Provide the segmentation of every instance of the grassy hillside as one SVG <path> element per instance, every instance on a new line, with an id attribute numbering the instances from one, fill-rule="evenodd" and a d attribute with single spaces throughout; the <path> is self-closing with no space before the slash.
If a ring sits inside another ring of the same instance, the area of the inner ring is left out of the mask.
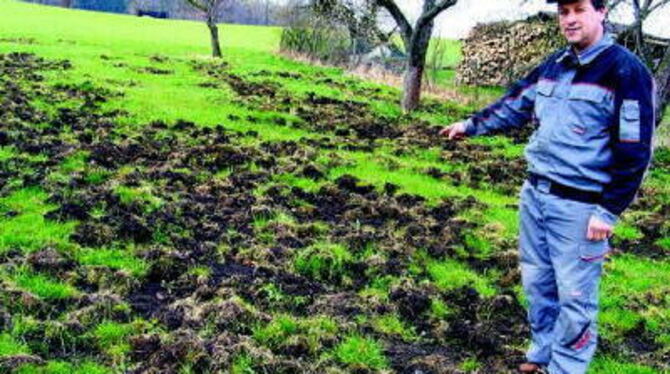
<path id="1" fill-rule="evenodd" d="M 440 126 L 464 118 L 475 109 L 452 102 L 425 101 L 418 112 L 408 117 L 399 113 L 397 90 L 347 77 L 339 69 L 308 66 L 275 55 L 279 29 L 223 25 L 224 61 L 209 59 L 207 32 L 202 23 L 158 20 L 60 9 L 0 0 L 0 370 L 23 373 L 210 372 L 249 373 L 300 373 L 511 372 L 522 356 L 528 334 L 517 266 L 517 194 L 524 177 L 523 146 L 529 131 L 448 144 L 436 136 Z M 601 347 L 590 373 L 667 373 L 670 348 L 670 238 L 667 220 L 670 201 L 670 150 L 660 147 L 640 198 L 621 221 L 601 285 Z"/>

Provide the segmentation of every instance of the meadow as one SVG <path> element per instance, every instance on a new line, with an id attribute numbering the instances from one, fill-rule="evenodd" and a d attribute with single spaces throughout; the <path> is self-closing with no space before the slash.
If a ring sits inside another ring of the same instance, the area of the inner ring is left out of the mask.
<path id="1" fill-rule="evenodd" d="M 211 59 L 206 25 L 197 22 L 165 20 L 71 10 L 0 0 L 0 373 L 510 373 L 523 358 L 528 332 L 517 264 L 518 193 L 525 176 L 523 147 L 533 129 L 449 143 L 437 135 L 443 125 L 466 118 L 477 106 L 427 97 L 417 112 L 403 115 L 398 105 L 400 92 L 395 88 L 354 77 L 338 68 L 315 66 L 291 60 L 277 53 L 280 28 L 221 25 L 224 58 Z M 670 148 L 660 145 L 639 197 L 618 223 L 600 287 L 600 348 L 589 373 L 670 373 Z M 464 96 L 479 94 L 475 87 L 454 87 L 448 72 L 444 82 Z"/>

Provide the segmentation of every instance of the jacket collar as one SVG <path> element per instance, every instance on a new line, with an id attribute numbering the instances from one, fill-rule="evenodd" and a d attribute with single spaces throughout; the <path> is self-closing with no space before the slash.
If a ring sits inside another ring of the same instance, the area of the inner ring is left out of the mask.
<path id="1" fill-rule="evenodd" d="M 574 62 L 581 66 L 589 64 L 601 53 L 615 43 L 612 34 L 606 33 L 601 39 L 581 52 L 576 53 L 572 47 L 567 47 L 563 53 L 558 57 L 557 62 L 561 62 L 569 58 Z"/>

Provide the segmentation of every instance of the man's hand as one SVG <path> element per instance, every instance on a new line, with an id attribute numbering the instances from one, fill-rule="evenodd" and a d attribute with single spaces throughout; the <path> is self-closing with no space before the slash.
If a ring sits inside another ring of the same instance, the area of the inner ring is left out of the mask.
<path id="1" fill-rule="evenodd" d="M 458 140 L 463 139 L 466 135 L 466 126 L 465 122 L 457 122 L 446 127 L 439 132 L 439 135 L 443 136 L 447 136 L 449 140 Z"/>
<path id="2" fill-rule="evenodd" d="M 588 226 L 587 233 L 587 240 L 598 241 L 603 240 L 610 237 L 613 231 L 613 227 L 610 225 L 591 215 Z"/>

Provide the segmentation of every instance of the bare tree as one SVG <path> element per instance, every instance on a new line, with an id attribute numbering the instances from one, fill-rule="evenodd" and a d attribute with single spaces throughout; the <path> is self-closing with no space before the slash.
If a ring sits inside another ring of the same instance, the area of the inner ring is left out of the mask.
<path id="1" fill-rule="evenodd" d="M 432 34 L 435 19 L 440 13 L 456 4 L 458 0 L 423 0 L 422 12 L 413 26 L 407 19 L 394 0 L 374 0 L 376 4 L 386 9 L 398 25 L 407 55 L 406 67 L 404 79 L 404 86 L 402 103 L 402 107 L 405 112 L 409 112 L 417 108 L 420 100 L 423 75 L 424 75 L 427 52 Z"/>
<path id="2" fill-rule="evenodd" d="M 363 0 L 311 0 L 311 4 L 308 8 L 313 15 L 320 18 L 328 23 L 342 25 L 347 31 L 352 42 L 351 51 L 352 56 L 361 53 L 369 51 L 377 45 L 387 42 L 394 32 L 387 34 L 383 33 L 379 27 L 377 18 L 379 7 L 375 1 Z"/>
<path id="3" fill-rule="evenodd" d="M 619 41 L 623 42 L 627 45 L 650 66 L 653 66 L 653 59 L 647 40 L 650 38 L 644 34 L 643 29 L 645 23 L 652 14 L 665 6 L 670 4 L 670 0 L 615 0 L 610 5 L 610 14 L 615 14 L 622 11 L 628 11 L 632 14 L 634 21 L 619 33 Z"/>
<path id="4" fill-rule="evenodd" d="M 618 40 L 632 49 L 650 68 L 653 71 L 655 80 L 657 84 L 658 105 L 657 109 L 659 121 L 665 108 L 670 101 L 670 40 L 664 40 L 647 35 L 643 32 L 644 25 L 651 15 L 665 7 L 670 5 L 670 0 L 616 0 L 610 4 L 610 13 L 629 11 L 633 16 L 634 21 L 619 33 Z M 652 50 L 656 47 L 656 51 Z"/>
<path id="5" fill-rule="evenodd" d="M 185 0 L 188 4 L 204 13 L 207 26 L 210 32 L 213 57 L 221 58 L 222 56 L 219 39 L 219 33 L 217 23 L 219 15 L 223 8 L 229 1 L 227 0 Z"/>

